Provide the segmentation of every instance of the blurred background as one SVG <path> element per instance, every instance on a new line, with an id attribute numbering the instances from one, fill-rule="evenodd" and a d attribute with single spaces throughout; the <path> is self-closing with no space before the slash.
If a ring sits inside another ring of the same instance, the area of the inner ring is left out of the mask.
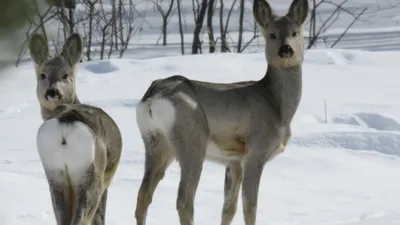
<path id="1" fill-rule="evenodd" d="M 46 13 L 50 8 L 69 9 L 73 10 L 75 7 L 75 0 L 1 0 L 0 3 L 0 70 L 16 62 L 21 54 L 21 48 L 25 48 L 25 44 L 32 32 L 29 31 L 32 26 L 36 25 L 40 27 L 46 26 L 45 21 L 40 21 L 40 18 L 47 17 Z"/>

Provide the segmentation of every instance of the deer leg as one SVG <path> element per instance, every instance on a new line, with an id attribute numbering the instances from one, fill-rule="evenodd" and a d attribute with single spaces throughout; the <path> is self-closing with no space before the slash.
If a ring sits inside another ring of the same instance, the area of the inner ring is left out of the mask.
<path id="1" fill-rule="evenodd" d="M 177 139 L 174 144 L 178 161 L 181 169 L 181 174 L 176 205 L 181 225 L 194 225 L 194 201 L 202 170 L 203 162 L 205 158 L 206 150 L 206 141 L 203 140 L 196 135 L 193 136 L 197 137 L 193 140 L 185 140 L 183 143 L 181 139 Z"/>
<path id="2" fill-rule="evenodd" d="M 245 225 L 255 225 L 256 221 L 257 207 L 258 197 L 260 181 L 265 163 L 273 158 L 281 148 L 280 144 L 281 144 L 278 133 L 274 137 L 273 132 L 269 132 L 270 135 L 268 139 L 265 139 L 263 135 L 259 135 L 254 138 L 249 140 L 249 146 L 248 153 L 244 159 L 243 174 L 242 189 L 242 193 L 243 209 Z M 254 132 L 257 134 L 262 134 L 262 132 Z"/>
<path id="3" fill-rule="evenodd" d="M 49 184 L 50 191 L 53 209 L 56 218 L 57 224 L 62 225 L 70 225 L 71 223 L 71 205 L 72 203 L 70 202 L 71 198 L 69 191 L 69 187 L 64 187 L 64 186 L 60 184 L 54 183 L 50 181 Z"/>
<path id="4" fill-rule="evenodd" d="M 137 225 L 145 225 L 148 208 L 151 204 L 154 192 L 162 178 L 163 178 L 166 170 L 172 161 L 173 159 L 173 155 L 170 149 L 167 145 L 164 138 L 160 135 L 150 137 L 149 139 L 143 137 L 146 149 L 145 162 L 145 170 L 143 178 L 139 189 L 135 213 L 136 221 Z"/>
<path id="5" fill-rule="evenodd" d="M 108 188 L 104 190 L 99 204 L 96 212 L 93 219 L 92 224 L 93 225 L 103 225 L 105 224 L 106 208 L 107 202 Z"/>
<path id="6" fill-rule="evenodd" d="M 224 203 L 222 213 L 222 220 L 221 225 L 230 225 L 232 221 L 237 209 L 238 195 L 242 178 L 242 171 L 241 166 L 239 162 L 233 162 L 226 167 L 225 179 L 224 188 Z"/>
<path id="7" fill-rule="evenodd" d="M 244 167 L 244 170 L 242 186 L 242 191 L 243 211 L 244 215 L 245 225 L 255 225 L 256 221 L 257 204 L 258 198 L 259 186 L 263 168 L 263 162 L 258 161 L 254 162 L 253 160 L 249 159 Z"/>
<path id="8" fill-rule="evenodd" d="M 202 169 L 202 162 L 194 162 L 190 160 L 187 162 L 180 162 L 181 172 L 181 177 L 179 185 L 177 201 L 176 205 L 180 220 L 180 225 L 193 225 L 194 215 L 194 202 L 195 196 L 200 178 Z"/>
<path id="9" fill-rule="evenodd" d="M 103 184 L 104 188 L 102 196 L 95 214 L 93 218 L 92 225 L 103 225 L 107 223 L 105 221 L 107 204 L 108 194 L 108 187 L 109 187 L 118 167 L 119 161 L 119 159 L 112 164 L 106 166 L 103 179 Z M 107 149 L 108 152 L 114 151 L 116 150 L 111 149 Z"/>
<path id="10" fill-rule="evenodd" d="M 104 188 L 103 185 L 103 177 L 96 173 L 94 166 L 92 165 L 89 169 L 86 175 L 83 180 L 76 189 L 76 206 L 74 210 L 74 214 L 71 225 L 87 225 L 91 224 L 100 202 L 103 195 Z"/>

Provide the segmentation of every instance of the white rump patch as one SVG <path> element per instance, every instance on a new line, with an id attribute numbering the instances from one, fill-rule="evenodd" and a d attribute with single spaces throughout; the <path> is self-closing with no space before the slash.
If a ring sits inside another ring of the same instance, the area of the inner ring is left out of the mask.
<path id="1" fill-rule="evenodd" d="M 136 120 L 141 133 L 144 135 L 151 133 L 155 131 L 162 131 L 165 135 L 170 132 L 172 128 L 176 118 L 176 112 L 174 107 L 172 103 L 166 99 L 160 98 L 158 99 L 152 99 L 145 102 L 140 102 L 136 109 Z"/>
<path id="2" fill-rule="evenodd" d="M 39 129 L 37 133 L 37 149 L 45 171 L 49 175 L 53 174 L 55 175 L 54 179 L 57 179 L 61 171 L 68 174 L 70 180 L 73 185 L 77 185 L 86 173 L 88 169 L 94 161 L 95 155 L 95 143 L 93 135 L 89 127 L 81 122 L 75 122 L 67 124 L 59 123 L 58 119 L 54 118 L 44 122 Z"/>

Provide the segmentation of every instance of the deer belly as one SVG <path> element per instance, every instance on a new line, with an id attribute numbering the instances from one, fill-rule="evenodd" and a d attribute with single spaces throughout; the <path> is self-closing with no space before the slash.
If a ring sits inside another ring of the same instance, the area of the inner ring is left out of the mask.
<path id="1" fill-rule="evenodd" d="M 231 161 L 240 161 L 243 157 L 245 154 L 245 145 L 243 140 L 239 138 L 233 138 L 235 139 L 225 140 L 209 140 L 209 141 L 207 145 L 207 155 L 206 155 L 209 160 L 216 161 L 224 164 Z"/>

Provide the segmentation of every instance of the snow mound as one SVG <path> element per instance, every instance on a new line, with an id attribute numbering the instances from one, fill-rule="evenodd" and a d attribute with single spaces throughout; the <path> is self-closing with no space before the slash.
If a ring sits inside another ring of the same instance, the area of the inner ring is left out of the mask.
<path id="1" fill-rule="evenodd" d="M 390 155 L 400 156 L 400 133 L 380 132 L 327 132 L 321 133 L 310 134 L 299 137 L 294 137 L 290 140 L 290 144 L 292 144 L 303 147 L 337 148 L 342 148 L 354 150 L 370 151 L 374 151 Z"/>
<path id="2" fill-rule="evenodd" d="M 400 131 L 400 123 L 394 118 L 389 117 L 378 113 L 360 112 L 359 113 L 355 113 L 350 115 L 340 115 L 331 117 L 329 122 L 331 123 L 338 124 L 344 124 L 358 126 L 375 129 L 375 130 L 384 131 Z"/>
<path id="3" fill-rule="evenodd" d="M 85 66 L 86 70 L 87 70 L 95 74 L 103 74 L 116 72 L 120 69 L 116 66 L 110 61 L 94 61 L 96 62 L 91 62 L 86 64 Z"/>

